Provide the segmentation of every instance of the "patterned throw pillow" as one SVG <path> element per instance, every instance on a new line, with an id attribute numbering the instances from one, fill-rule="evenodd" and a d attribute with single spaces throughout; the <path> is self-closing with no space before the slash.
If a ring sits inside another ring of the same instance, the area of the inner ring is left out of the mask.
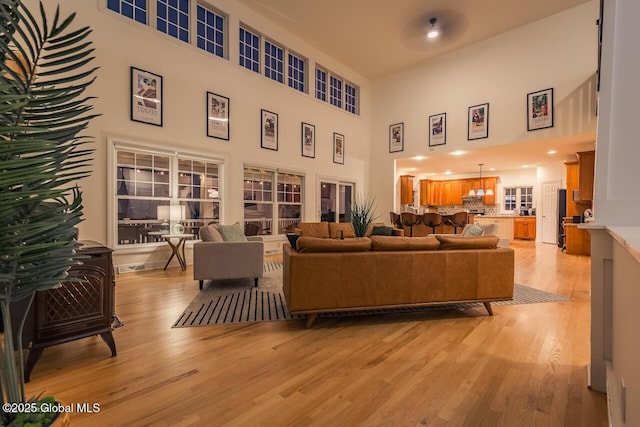
<path id="1" fill-rule="evenodd" d="M 461 234 L 461 236 L 480 236 L 484 235 L 484 231 L 482 228 L 475 224 L 467 224 L 463 230 Z"/>
<path id="2" fill-rule="evenodd" d="M 225 242 L 244 242 L 248 241 L 245 235 L 242 227 L 238 221 L 232 225 L 218 225 L 218 229 L 222 235 Z"/>

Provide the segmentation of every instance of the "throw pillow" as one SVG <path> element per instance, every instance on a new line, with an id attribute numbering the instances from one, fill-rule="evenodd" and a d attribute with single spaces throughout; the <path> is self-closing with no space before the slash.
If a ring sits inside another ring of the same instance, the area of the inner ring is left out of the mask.
<path id="1" fill-rule="evenodd" d="M 491 235 L 483 236 L 472 236 L 465 238 L 460 238 L 450 235 L 438 235 L 434 236 L 440 241 L 440 250 L 465 249 L 496 249 L 500 237 Z"/>
<path id="2" fill-rule="evenodd" d="M 225 242 L 243 242 L 248 241 L 245 235 L 242 227 L 238 221 L 232 225 L 218 225 L 218 229 L 220 232 Z"/>
<path id="3" fill-rule="evenodd" d="M 372 235 L 385 236 L 392 236 L 393 232 L 393 227 L 387 226 L 374 226 L 372 231 Z"/>
<path id="4" fill-rule="evenodd" d="M 218 228 L 218 224 L 208 224 L 200 228 L 199 233 L 201 240 L 205 242 L 223 242 L 224 240 Z"/>
<path id="5" fill-rule="evenodd" d="M 297 250 L 297 241 L 300 236 L 296 234 L 290 233 L 286 235 L 292 248 Z"/>
<path id="6" fill-rule="evenodd" d="M 461 234 L 461 236 L 481 236 L 484 234 L 484 230 L 482 228 L 475 224 L 466 224 Z"/>

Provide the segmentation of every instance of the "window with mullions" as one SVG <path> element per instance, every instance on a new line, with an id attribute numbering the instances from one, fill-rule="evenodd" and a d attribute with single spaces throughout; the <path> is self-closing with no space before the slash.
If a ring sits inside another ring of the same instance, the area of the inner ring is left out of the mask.
<path id="1" fill-rule="evenodd" d="M 306 87 L 305 83 L 306 77 L 306 62 L 303 58 L 296 55 L 292 53 L 288 53 L 288 86 L 302 92 L 306 92 Z"/>
<path id="2" fill-rule="evenodd" d="M 239 34 L 239 65 L 255 72 L 259 73 L 260 71 L 259 63 L 260 51 L 260 37 L 247 29 L 240 27 Z"/>
<path id="3" fill-rule="evenodd" d="M 327 72 L 319 68 L 316 68 L 316 98 L 323 101 L 327 102 Z"/>
<path id="4" fill-rule="evenodd" d="M 533 187 L 529 186 L 524 187 L 504 187 L 504 211 L 513 211 L 519 208 L 520 212 L 533 208 Z"/>
<path id="5" fill-rule="evenodd" d="M 343 84 L 343 80 L 339 79 L 334 76 L 330 76 L 330 103 L 338 108 L 342 108 Z"/>
<path id="6" fill-rule="evenodd" d="M 268 41 L 265 41 L 264 70 L 265 76 L 280 83 L 284 83 L 284 49 Z"/>
<path id="7" fill-rule="evenodd" d="M 357 114 L 357 89 L 355 86 L 345 83 L 345 109 L 353 114 Z"/>
<path id="8" fill-rule="evenodd" d="M 212 222 L 219 222 L 220 202 L 219 196 L 221 163 L 212 160 L 188 158 L 177 154 L 158 153 L 125 147 L 114 147 L 115 170 L 114 185 L 117 216 L 111 220 L 117 224 L 117 231 L 112 238 L 114 246 L 137 244 L 151 244 L 162 241 L 160 235 L 167 227 L 165 218 L 158 218 L 158 206 L 181 205 L 185 206 L 185 218 L 182 222 L 186 233 L 194 234 L 197 240 L 200 226 Z"/>
<path id="9" fill-rule="evenodd" d="M 157 0 L 157 29 L 160 31 L 185 42 L 189 43 L 189 0 Z"/>
<path id="10" fill-rule="evenodd" d="M 202 49 L 215 55 L 224 58 L 225 54 L 224 52 L 225 20 L 224 16 L 200 5 L 197 5 L 197 38 L 196 43 L 198 48 Z"/>
<path id="11" fill-rule="evenodd" d="M 259 234 L 266 235 L 286 234 L 288 229 L 301 221 L 301 215 L 303 207 L 303 196 L 302 191 L 304 176 L 293 173 L 280 172 L 261 168 L 245 167 L 244 174 L 244 217 L 245 225 L 253 223 L 258 225 Z M 277 183 L 274 188 L 273 182 Z"/>
<path id="12" fill-rule="evenodd" d="M 108 0 L 107 5 L 108 9 L 112 10 L 124 16 L 146 25 L 147 21 L 147 0 Z"/>

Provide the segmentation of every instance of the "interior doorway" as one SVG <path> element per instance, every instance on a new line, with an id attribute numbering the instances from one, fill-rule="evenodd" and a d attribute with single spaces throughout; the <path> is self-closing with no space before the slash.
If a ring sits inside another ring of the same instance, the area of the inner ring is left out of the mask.
<path id="1" fill-rule="evenodd" d="M 541 235 L 541 242 L 546 243 L 557 244 L 558 240 L 557 231 L 558 233 L 558 190 L 560 185 L 559 181 L 542 182 L 542 208 L 540 225 L 542 230 Z"/>

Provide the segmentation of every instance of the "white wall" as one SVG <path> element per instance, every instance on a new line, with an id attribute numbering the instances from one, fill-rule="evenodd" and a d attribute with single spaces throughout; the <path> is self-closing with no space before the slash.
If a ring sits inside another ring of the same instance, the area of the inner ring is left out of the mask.
<path id="1" fill-rule="evenodd" d="M 96 150 L 92 176 L 81 183 L 84 192 L 85 220 L 80 227 L 80 238 L 107 243 L 107 138 L 113 137 L 167 149 L 175 149 L 225 159 L 222 222 L 232 223 L 243 218 L 243 165 L 248 162 L 304 172 L 307 180 L 304 219 L 314 220 L 316 213 L 316 181 L 318 176 L 332 176 L 355 182 L 366 191 L 370 150 L 370 85 L 369 81 L 233 0 L 211 0 L 211 4 L 229 15 L 229 60 L 224 60 L 106 9 L 106 1 L 67 0 L 60 3 L 63 13 L 77 12 L 77 25 L 92 26 L 98 78 L 90 91 L 96 96 L 95 111 L 103 115 L 91 123 L 87 133 L 96 137 Z M 303 94 L 238 66 L 238 25 L 240 21 L 309 59 L 309 94 Z M 130 121 L 130 69 L 131 65 L 163 76 L 164 94 L 164 121 L 161 127 Z M 360 87 L 360 117 L 314 99 L 313 71 L 316 62 Z M 205 95 L 208 90 L 230 98 L 230 142 L 207 137 L 205 129 Z M 279 151 L 260 149 L 260 108 L 276 112 L 279 116 Z M 316 155 L 314 159 L 301 156 L 301 125 L 302 121 L 316 125 Z M 332 160 L 332 141 L 333 131 L 345 135 L 345 165 L 334 164 Z M 28 0 L 29 4 L 35 9 L 36 1 Z M 47 2 L 49 8 L 58 2 Z"/>
<path id="2" fill-rule="evenodd" d="M 469 148 L 471 143 L 475 147 L 512 143 L 595 132 L 595 121 L 584 96 L 585 86 L 596 69 L 597 40 L 595 22 L 598 15 L 597 1 L 593 0 L 582 5 L 459 50 L 437 59 L 375 81 L 373 85 L 371 188 L 377 192 L 378 209 L 384 212 L 394 208 L 394 172 L 393 159 Z M 554 87 L 555 121 L 553 128 L 527 133 L 526 114 L 526 93 L 550 87 Z M 467 142 L 467 107 L 484 102 L 490 102 L 489 139 Z M 447 145 L 428 148 L 427 116 L 447 112 Z M 388 154 L 388 125 L 398 122 L 405 122 L 405 151 L 398 153 Z"/>

